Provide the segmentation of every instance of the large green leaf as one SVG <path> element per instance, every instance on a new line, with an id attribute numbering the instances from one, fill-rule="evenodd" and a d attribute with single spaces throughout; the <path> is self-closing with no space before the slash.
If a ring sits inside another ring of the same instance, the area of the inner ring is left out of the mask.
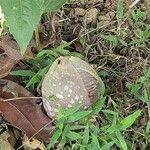
<path id="1" fill-rule="evenodd" d="M 7 24 L 9 28 L 10 33 L 13 35 L 19 45 L 20 49 L 23 55 L 32 37 L 34 29 L 36 29 L 37 26 L 39 22 L 41 15 L 43 12 L 43 7 L 44 1 L 42 0 L 0 0 L 0 4 L 4 13 Z"/>
<path id="2" fill-rule="evenodd" d="M 138 110 L 136 111 L 132 114 L 128 116 L 120 121 L 120 130 L 124 130 L 130 127 L 141 114 L 142 110 Z"/>
<path id="3" fill-rule="evenodd" d="M 62 8 L 62 5 L 66 3 L 68 0 L 44 0 L 45 11 L 55 11 L 59 9 L 61 6 Z"/>

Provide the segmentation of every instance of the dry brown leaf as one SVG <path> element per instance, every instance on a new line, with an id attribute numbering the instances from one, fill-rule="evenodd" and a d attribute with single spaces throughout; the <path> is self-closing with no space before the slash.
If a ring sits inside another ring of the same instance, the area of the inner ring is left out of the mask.
<path id="1" fill-rule="evenodd" d="M 14 64 L 13 60 L 6 56 L 7 57 L 0 56 L 0 78 L 2 78 L 8 75 L 9 74 L 11 69 L 13 68 Z"/>
<path id="2" fill-rule="evenodd" d="M 31 93 L 21 86 L 11 81 L 7 81 L 7 84 L 0 89 L 0 95 L 1 99 L 0 104 L 0 111 L 2 112 L 4 119 L 8 121 L 13 126 L 18 128 L 25 133 L 28 137 L 29 138 L 35 137 L 39 140 L 44 141 L 49 141 L 50 134 L 48 133 L 51 132 L 46 129 L 52 130 L 50 123 L 51 121 L 41 110 L 41 109 L 38 104 L 37 105 L 35 99 L 33 99 L 27 98 L 33 96 Z M 16 96 L 21 97 L 28 97 L 21 100 L 5 101 L 2 100 L 13 98 Z"/>
<path id="3" fill-rule="evenodd" d="M 30 46 L 28 46 L 25 54 L 23 58 L 23 55 L 22 57 L 20 52 L 19 49 L 17 42 L 13 39 L 13 37 L 8 34 L 4 34 L 6 35 L 2 35 L 0 38 L 0 48 L 4 50 L 7 56 L 9 57 L 16 62 L 21 59 L 26 58 L 32 58 L 32 54 L 31 49 L 35 44 L 32 40 L 29 45 Z"/>

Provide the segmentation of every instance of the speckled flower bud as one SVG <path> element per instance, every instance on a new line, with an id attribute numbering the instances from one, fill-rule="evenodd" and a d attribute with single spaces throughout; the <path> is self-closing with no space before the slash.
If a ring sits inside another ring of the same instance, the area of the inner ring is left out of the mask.
<path id="1" fill-rule="evenodd" d="M 105 88 L 102 81 L 91 66 L 87 63 L 79 58 L 74 57 L 70 56 L 72 57 L 60 57 L 54 61 L 54 62 L 50 68 L 43 81 L 42 86 L 42 90 L 43 104 L 46 111 L 49 117 L 54 118 L 55 118 L 58 112 L 61 107 L 66 108 L 74 106 L 80 106 L 84 109 L 88 107 L 93 103 L 99 98 L 101 92 L 101 88 Z"/>

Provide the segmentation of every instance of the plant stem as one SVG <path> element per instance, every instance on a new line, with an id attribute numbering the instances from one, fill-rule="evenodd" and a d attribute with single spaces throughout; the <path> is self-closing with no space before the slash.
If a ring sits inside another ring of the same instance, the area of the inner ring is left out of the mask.
<path id="1" fill-rule="evenodd" d="M 41 49 L 40 43 L 39 32 L 39 28 L 37 27 L 35 31 L 35 38 L 37 50 L 40 51 Z"/>

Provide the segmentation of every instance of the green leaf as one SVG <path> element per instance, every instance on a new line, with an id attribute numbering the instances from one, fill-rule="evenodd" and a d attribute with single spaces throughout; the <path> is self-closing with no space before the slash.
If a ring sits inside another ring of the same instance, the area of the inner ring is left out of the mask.
<path id="1" fill-rule="evenodd" d="M 92 134 L 92 141 L 99 150 L 101 150 L 99 143 L 98 137 L 96 135 Z"/>
<path id="2" fill-rule="evenodd" d="M 15 76 L 19 76 L 30 77 L 34 76 L 35 74 L 33 71 L 29 70 L 17 70 L 15 71 L 11 71 L 11 73 L 10 74 Z"/>
<path id="3" fill-rule="evenodd" d="M 86 40 L 84 36 L 81 36 L 79 39 L 81 45 L 84 47 L 86 43 Z"/>
<path id="4" fill-rule="evenodd" d="M 104 105 L 105 99 L 107 98 L 103 97 L 100 97 L 92 107 L 92 108 L 88 110 L 92 110 L 92 114 L 96 114 L 99 113 Z"/>
<path id="5" fill-rule="evenodd" d="M 87 126 L 76 124 L 78 125 L 74 124 L 76 125 L 71 125 L 70 129 L 73 130 L 80 130 L 85 128 Z"/>
<path id="6" fill-rule="evenodd" d="M 102 110 L 103 113 L 106 114 L 116 115 L 117 117 L 118 113 L 116 112 L 108 109 L 106 110 Z"/>
<path id="7" fill-rule="evenodd" d="M 147 123 L 146 128 L 146 133 L 150 133 L 150 119 Z"/>
<path id="8" fill-rule="evenodd" d="M 117 5 L 116 17 L 119 23 L 120 23 L 121 19 L 123 18 L 124 10 L 123 4 L 123 0 L 118 0 Z"/>
<path id="9" fill-rule="evenodd" d="M 85 128 L 85 131 L 84 129 L 82 140 L 83 138 L 82 142 L 84 145 L 88 144 L 89 140 L 89 127 L 88 124 Z"/>
<path id="10" fill-rule="evenodd" d="M 78 112 L 77 112 L 74 114 L 70 116 L 69 117 L 67 121 L 68 122 L 74 122 L 86 117 L 87 116 L 93 111 L 80 111 Z"/>
<path id="11" fill-rule="evenodd" d="M 58 140 L 62 133 L 60 129 L 57 129 L 54 133 L 52 137 L 51 138 L 50 142 L 47 146 L 47 150 L 49 150 L 55 143 L 56 145 L 57 140 Z"/>
<path id="12" fill-rule="evenodd" d="M 63 134 L 60 142 L 59 145 L 59 146 L 62 150 L 67 141 L 65 135 Z"/>
<path id="13" fill-rule="evenodd" d="M 120 148 L 122 148 L 124 150 L 128 150 L 126 142 L 120 131 L 117 131 L 116 134 L 118 140 L 120 144 Z"/>
<path id="14" fill-rule="evenodd" d="M 77 112 L 78 112 L 78 111 L 80 108 L 80 106 L 76 106 L 78 107 L 73 107 L 69 108 L 63 112 L 62 112 L 64 116 L 67 116 L 65 117 L 72 115 Z"/>
<path id="15" fill-rule="evenodd" d="M 73 131 L 71 131 L 71 129 L 69 125 L 66 125 L 64 129 L 64 133 L 63 131 L 64 136 L 72 140 L 76 140 L 82 137 L 81 136 L 80 134 Z"/>
<path id="16" fill-rule="evenodd" d="M 120 130 L 124 130 L 130 127 L 140 115 L 142 111 L 141 110 L 137 110 L 137 111 L 123 119 L 123 120 L 120 121 L 120 125 L 118 126 L 120 126 Z"/>
<path id="17" fill-rule="evenodd" d="M 68 131 L 65 136 L 71 139 L 72 140 L 77 140 L 81 138 L 81 135 L 80 134 L 73 131 Z"/>
<path id="18" fill-rule="evenodd" d="M 144 18 L 146 15 L 147 14 L 139 9 L 134 9 L 136 10 L 131 10 L 132 19 L 133 17 L 134 21 L 138 22 L 136 21 L 139 21 L 140 19 L 144 19 Z"/>
<path id="19" fill-rule="evenodd" d="M 2 8 L 7 24 L 9 28 L 10 33 L 13 35 L 17 42 L 20 48 L 22 56 L 25 53 L 27 46 L 32 37 L 33 33 L 33 32 L 37 27 L 38 24 L 40 20 L 40 18 L 43 12 L 43 0 L 0 0 L 0 4 Z"/>
<path id="20" fill-rule="evenodd" d="M 99 134 L 100 130 L 99 126 L 92 123 L 90 124 L 89 125 L 89 126 L 92 131 L 92 132 L 95 136 Z"/>
<path id="21" fill-rule="evenodd" d="M 80 150 L 86 150 L 84 146 L 82 146 L 81 145 Z"/>
<path id="22" fill-rule="evenodd" d="M 35 84 L 39 82 L 44 74 L 46 73 L 49 67 L 49 66 L 46 67 L 38 71 L 29 81 L 26 86 L 26 87 L 30 87 L 30 86 Z"/>
<path id="23" fill-rule="evenodd" d="M 64 109 L 60 110 L 57 116 L 57 121 L 56 126 L 60 128 L 63 128 L 64 123 L 66 120 L 68 116 L 72 115 L 77 112 L 80 108 L 81 107 L 70 107 L 72 108 L 68 108 L 67 110 Z"/>
<path id="24" fill-rule="evenodd" d="M 112 43 L 112 47 L 115 47 L 117 45 L 118 41 L 117 37 L 114 35 L 101 35 L 101 37 L 105 40 L 110 41 Z"/>
<path id="25" fill-rule="evenodd" d="M 109 142 L 110 143 L 106 142 L 101 148 L 101 150 L 110 150 L 112 146 L 113 146 L 115 142 L 113 141 Z"/>
<path id="26" fill-rule="evenodd" d="M 44 0 L 44 5 L 45 11 L 55 11 L 62 7 L 62 5 L 63 5 L 69 0 Z"/>

